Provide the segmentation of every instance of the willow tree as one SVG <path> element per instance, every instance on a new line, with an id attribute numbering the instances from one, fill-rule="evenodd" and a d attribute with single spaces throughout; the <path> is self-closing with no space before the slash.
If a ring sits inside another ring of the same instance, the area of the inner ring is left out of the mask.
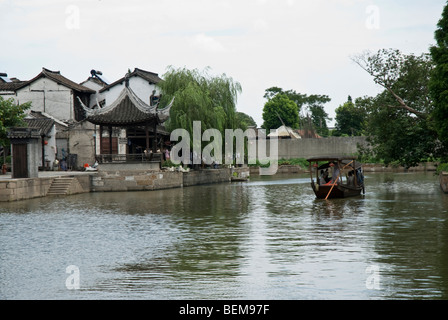
<path id="1" fill-rule="evenodd" d="M 234 129 L 238 126 L 236 114 L 236 108 L 237 96 L 241 91 L 241 85 L 237 82 L 223 74 L 219 76 L 212 76 L 207 73 L 208 69 L 201 71 L 195 69 L 177 68 L 169 67 L 167 72 L 163 76 L 163 80 L 158 85 L 163 93 L 161 105 L 163 105 L 175 97 L 174 103 L 171 109 L 170 118 L 167 122 L 166 126 L 169 131 L 176 129 L 186 129 L 193 137 L 193 121 L 200 121 L 202 131 L 212 128 L 220 131 L 224 135 L 224 129 Z"/>

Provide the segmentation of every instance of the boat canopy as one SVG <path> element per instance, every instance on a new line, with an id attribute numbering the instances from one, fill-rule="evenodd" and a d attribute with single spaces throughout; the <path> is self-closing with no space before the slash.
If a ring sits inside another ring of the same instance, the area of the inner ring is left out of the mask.
<path id="1" fill-rule="evenodd" d="M 337 156 L 338 155 L 333 155 L 331 156 L 320 156 L 312 157 L 307 159 L 308 162 L 325 161 L 333 161 L 352 160 L 356 160 L 357 158 L 357 156 L 347 156 L 343 155 Z"/>
<path id="2" fill-rule="evenodd" d="M 329 167 L 331 162 L 341 162 L 341 164 L 346 165 L 355 169 L 361 168 L 362 166 L 361 162 L 356 161 L 357 157 L 358 156 L 318 156 L 316 157 L 312 157 L 307 159 L 307 161 L 311 163 L 314 162 L 327 162 L 321 165 L 320 165 L 318 169 L 325 169 Z"/>

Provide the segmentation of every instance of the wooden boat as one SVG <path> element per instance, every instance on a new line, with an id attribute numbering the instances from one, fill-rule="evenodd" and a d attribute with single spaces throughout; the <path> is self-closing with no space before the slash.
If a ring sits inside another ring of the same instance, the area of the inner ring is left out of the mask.
<path id="1" fill-rule="evenodd" d="M 357 161 L 357 157 L 351 156 L 322 156 L 306 159 L 309 163 L 309 168 L 311 179 L 311 185 L 315 194 L 318 199 L 343 198 L 360 195 L 361 193 L 365 194 L 364 183 L 364 178 L 362 170 L 362 165 Z M 324 176 L 327 171 L 328 173 L 328 177 Z"/>
<path id="2" fill-rule="evenodd" d="M 448 172 L 441 172 L 439 176 L 439 180 L 441 188 L 443 192 L 448 194 Z"/>

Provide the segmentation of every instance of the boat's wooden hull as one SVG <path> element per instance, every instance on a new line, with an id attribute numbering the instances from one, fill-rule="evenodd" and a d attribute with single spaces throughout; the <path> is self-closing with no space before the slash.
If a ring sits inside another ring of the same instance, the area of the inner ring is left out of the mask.
<path id="1" fill-rule="evenodd" d="M 439 177 L 440 183 L 441 188 L 443 192 L 448 194 L 448 172 L 441 172 Z"/>
<path id="2" fill-rule="evenodd" d="M 315 194 L 318 199 L 325 199 L 328 195 L 328 199 L 333 198 L 344 198 L 356 196 L 360 195 L 363 189 L 362 187 L 350 187 L 342 185 L 335 185 L 332 189 L 332 185 L 325 185 L 319 186 L 313 183 L 311 184 L 312 188 Z"/>

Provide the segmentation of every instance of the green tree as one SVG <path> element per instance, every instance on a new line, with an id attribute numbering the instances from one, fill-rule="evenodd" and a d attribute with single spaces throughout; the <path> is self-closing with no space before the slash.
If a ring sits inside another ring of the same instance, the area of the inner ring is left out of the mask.
<path id="1" fill-rule="evenodd" d="M 307 108 L 307 111 L 311 113 L 303 118 L 308 118 L 309 115 L 312 120 L 312 124 L 318 133 L 324 136 L 328 135 L 328 128 L 326 122 L 330 119 L 324 109 L 324 104 L 325 104 L 332 100 L 326 95 L 318 95 L 314 94 L 310 95 L 298 93 L 294 90 L 284 90 L 278 87 L 271 87 L 267 89 L 266 88 L 264 98 L 269 100 L 273 99 L 276 95 L 281 94 L 285 95 L 292 101 L 296 104 L 297 108 L 297 112 L 299 116 L 303 109 Z M 302 123 L 303 122 L 309 123 L 307 119 L 302 119 Z"/>
<path id="2" fill-rule="evenodd" d="M 158 84 L 163 93 L 161 104 L 162 106 L 175 97 L 174 103 L 170 112 L 170 117 L 166 125 L 167 129 L 171 131 L 178 128 L 182 128 L 188 131 L 191 137 L 193 136 L 193 121 L 201 121 L 201 127 L 202 131 L 211 128 L 217 129 L 224 134 L 224 129 L 235 129 L 237 124 L 236 119 L 236 108 L 237 96 L 241 91 L 241 85 L 237 82 L 223 74 L 219 76 L 211 76 L 207 74 L 208 68 L 202 72 L 196 69 L 192 70 L 182 68 L 176 69 L 170 66 L 162 78 L 165 79 Z"/>
<path id="3" fill-rule="evenodd" d="M 366 117 L 366 112 L 364 108 L 359 106 L 353 102 L 351 97 L 349 95 L 347 102 L 340 106 L 335 110 L 336 116 L 335 130 L 333 134 L 336 136 L 346 135 L 353 136 L 358 136 L 363 134 L 365 125 Z"/>
<path id="4" fill-rule="evenodd" d="M 435 65 L 430 81 L 429 86 L 430 95 L 433 101 L 434 107 L 431 114 L 431 118 L 439 138 L 445 146 L 445 148 L 448 148 L 448 3 L 443 10 L 441 19 L 439 20 L 435 34 L 436 45 L 430 47 L 430 53 Z M 445 161 L 448 161 L 448 152 L 443 155 Z"/>
<path id="5" fill-rule="evenodd" d="M 251 126 L 252 126 L 256 127 L 257 125 L 255 121 L 252 117 L 245 113 L 241 112 L 236 112 L 236 126 L 244 130 Z"/>
<path id="6" fill-rule="evenodd" d="M 267 129 L 276 129 L 284 124 L 292 128 L 298 128 L 299 122 L 299 116 L 297 106 L 293 101 L 289 99 L 287 95 L 279 93 L 281 94 L 277 94 L 265 103 L 262 116 L 264 121 L 262 128 Z"/>
<path id="7" fill-rule="evenodd" d="M 373 98 L 373 107 L 370 111 L 368 123 L 369 140 L 374 147 L 377 158 L 383 159 L 386 164 L 397 162 L 401 165 L 408 167 L 416 166 L 420 162 L 436 156 L 439 149 L 439 145 L 436 132 L 432 130 L 427 120 L 414 116 L 409 115 L 405 110 L 401 109 L 387 107 L 388 104 L 392 103 L 394 98 L 390 96 L 386 91 Z"/>
<path id="8" fill-rule="evenodd" d="M 12 127 L 24 125 L 23 120 L 25 116 L 25 111 L 31 107 L 31 103 L 30 102 L 22 104 L 16 104 L 12 98 L 6 100 L 0 95 L 0 146 L 4 146 L 3 147 L 5 151 L 10 144 L 8 137 L 7 138 L 8 129 Z M 6 152 L 3 152 L 5 162 Z"/>
<path id="9" fill-rule="evenodd" d="M 424 54 L 417 56 L 410 54 L 406 55 L 395 49 L 382 49 L 375 53 L 366 52 L 360 55 L 353 57 L 352 60 L 373 77 L 374 82 L 383 87 L 393 99 L 387 107 L 404 110 L 408 114 L 412 114 L 422 119 L 426 119 L 430 111 L 431 103 L 429 96 L 428 82 L 433 65 L 432 59 L 428 54 Z"/>
<path id="10" fill-rule="evenodd" d="M 314 98 L 314 100 L 310 100 L 308 107 L 311 113 L 311 117 L 313 125 L 319 135 L 324 136 L 329 136 L 329 130 L 327 125 L 327 121 L 331 119 L 327 113 L 324 108 L 323 103 L 330 101 L 330 99 L 326 97 L 322 98 Z M 312 97 L 314 96 L 309 96 Z"/>
<path id="11" fill-rule="evenodd" d="M 406 167 L 414 166 L 423 160 L 440 155 L 441 150 L 437 135 L 432 126 L 429 116 L 432 110 L 432 103 L 428 93 L 428 86 L 433 64 L 431 58 L 427 53 L 417 56 L 411 54 L 406 55 L 397 50 L 383 49 L 374 54 L 366 53 L 354 58 L 354 61 L 372 76 L 375 82 L 383 87 L 385 90 L 369 101 L 368 118 L 366 130 L 377 157 L 384 159 L 386 164 L 395 161 Z"/>

